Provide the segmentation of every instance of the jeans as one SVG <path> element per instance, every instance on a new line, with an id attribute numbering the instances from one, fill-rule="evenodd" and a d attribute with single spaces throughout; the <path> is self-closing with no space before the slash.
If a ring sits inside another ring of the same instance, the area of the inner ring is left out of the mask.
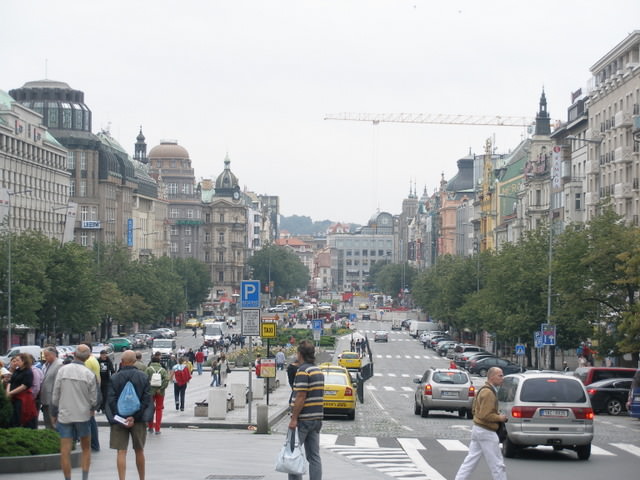
<path id="1" fill-rule="evenodd" d="M 176 410 L 180 409 L 180 410 L 184 411 L 185 397 L 186 392 L 187 384 L 180 386 L 176 383 L 174 383 L 174 393 L 176 408 Z"/>
<path id="2" fill-rule="evenodd" d="M 202 362 L 198 362 L 196 363 L 197 371 L 198 375 L 202 375 L 203 371 L 203 366 Z"/>
<path id="3" fill-rule="evenodd" d="M 298 434 L 300 442 L 304 447 L 306 457 L 309 463 L 309 480 L 322 480 L 322 468 L 320 454 L 320 432 L 322 425 L 322 420 L 308 420 L 306 421 L 298 421 Z M 302 480 L 302 476 L 298 475 L 288 474 L 288 480 Z"/>
<path id="4" fill-rule="evenodd" d="M 471 442 L 469 445 L 469 451 L 463 463 L 460 467 L 456 475 L 455 480 L 465 480 L 470 477 L 478 462 L 483 455 L 492 476 L 493 480 L 507 480 L 506 469 L 500 448 L 498 437 L 496 433 L 473 424 L 471 435 Z"/>
<path id="5" fill-rule="evenodd" d="M 98 427 L 96 421 L 95 416 L 92 415 L 90 419 L 91 439 L 91 449 L 94 451 L 98 451 L 100 450 L 100 446 L 98 432 Z"/>
<path id="6" fill-rule="evenodd" d="M 154 404 L 154 409 L 155 425 L 152 419 L 148 424 L 148 428 L 153 429 L 157 432 L 161 431 L 160 430 L 164 405 L 164 395 L 161 395 L 157 393 L 151 397 Z"/>

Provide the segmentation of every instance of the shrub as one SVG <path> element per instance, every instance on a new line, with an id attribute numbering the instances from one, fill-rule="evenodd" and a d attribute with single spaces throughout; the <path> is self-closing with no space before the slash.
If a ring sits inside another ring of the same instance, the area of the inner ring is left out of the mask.
<path id="1" fill-rule="evenodd" d="M 3 384 L 3 388 L 0 388 L 0 428 L 6 428 L 10 426 L 12 418 L 13 412 L 13 408 L 11 403 L 7 396 Z"/>
<path id="2" fill-rule="evenodd" d="M 35 429 L 20 428 L 15 428 L 3 429 L 0 438 L 0 457 L 37 455 L 52 454 L 59 453 L 60 438 L 57 432 L 49 429 Z"/>

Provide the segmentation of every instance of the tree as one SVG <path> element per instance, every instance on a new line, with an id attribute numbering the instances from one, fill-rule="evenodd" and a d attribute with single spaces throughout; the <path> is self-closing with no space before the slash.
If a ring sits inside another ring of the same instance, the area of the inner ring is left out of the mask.
<path id="1" fill-rule="evenodd" d="M 373 278 L 376 289 L 381 291 L 387 295 L 396 296 L 406 288 L 412 289 L 414 281 L 417 276 L 417 270 L 413 267 L 407 264 L 384 264 L 381 268 L 377 269 L 372 277 L 370 271 L 370 278 Z M 378 265 L 377 261 L 374 266 Z"/>
<path id="2" fill-rule="evenodd" d="M 290 251 L 289 247 L 282 247 L 269 245 L 256 252 L 251 258 L 248 263 L 253 270 L 253 278 L 259 280 L 263 286 L 268 285 L 270 279 L 274 284 L 274 288 L 271 293 L 277 296 L 288 296 L 295 293 L 297 289 L 306 289 L 309 283 L 309 272 L 296 255 Z"/>
<path id="3" fill-rule="evenodd" d="M 174 260 L 166 259 L 174 262 L 175 271 L 181 277 L 184 288 L 185 295 L 188 308 L 194 309 L 200 304 L 206 300 L 212 287 L 211 278 L 206 264 L 193 258 L 178 258 Z"/>

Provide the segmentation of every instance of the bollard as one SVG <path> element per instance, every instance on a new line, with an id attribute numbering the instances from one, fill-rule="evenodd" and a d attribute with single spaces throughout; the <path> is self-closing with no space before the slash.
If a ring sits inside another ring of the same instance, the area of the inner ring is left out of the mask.
<path id="1" fill-rule="evenodd" d="M 287 386 L 288 388 L 288 378 L 286 370 L 278 370 L 276 373 L 276 388 L 282 387 L 283 386 Z"/>
<path id="2" fill-rule="evenodd" d="M 230 390 L 232 395 L 234 399 L 234 408 L 241 408 L 246 406 L 246 392 L 247 386 L 244 384 L 230 384 Z"/>
<path id="3" fill-rule="evenodd" d="M 208 414 L 208 419 L 225 419 L 227 410 L 227 393 L 225 389 L 221 388 L 210 388 L 209 391 Z"/>
<path id="4" fill-rule="evenodd" d="M 258 399 L 262 399 L 264 398 L 265 388 L 265 379 L 263 378 L 256 378 L 252 386 L 253 388 L 253 398 L 254 400 Z"/>
<path id="5" fill-rule="evenodd" d="M 257 426 L 256 433 L 261 434 L 265 434 L 269 433 L 268 416 L 268 406 L 262 404 L 257 406 Z"/>

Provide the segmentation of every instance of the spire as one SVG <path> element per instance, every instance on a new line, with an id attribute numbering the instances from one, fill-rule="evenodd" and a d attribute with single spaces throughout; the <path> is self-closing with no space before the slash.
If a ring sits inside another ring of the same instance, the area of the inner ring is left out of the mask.
<path id="1" fill-rule="evenodd" d="M 136 138 L 135 148 L 134 153 L 134 159 L 142 163 L 149 163 L 146 155 L 146 148 L 147 146 L 145 141 L 145 137 L 142 131 L 142 126 L 140 126 L 139 134 Z"/>
<path id="2" fill-rule="evenodd" d="M 540 98 L 539 107 L 539 111 L 536 116 L 535 135 L 550 135 L 551 131 L 550 126 L 550 120 L 549 115 L 547 111 L 547 101 L 543 86 L 542 93 Z"/>

